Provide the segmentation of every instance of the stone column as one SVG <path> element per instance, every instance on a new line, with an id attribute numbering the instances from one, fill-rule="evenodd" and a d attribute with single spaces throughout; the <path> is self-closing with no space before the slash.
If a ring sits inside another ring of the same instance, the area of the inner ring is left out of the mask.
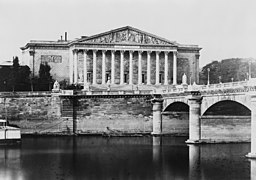
<path id="1" fill-rule="evenodd" d="M 147 51 L 147 85 L 150 85 L 151 83 L 151 64 L 150 57 L 151 51 Z"/>
<path id="2" fill-rule="evenodd" d="M 88 51 L 84 50 L 84 60 L 83 64 L 84 68 L 83 66 L 84 70 L 84 73 L 83 71 L 84 75 L 84 79 L 83 77 L 84 83 L 84 90 L 86 90 L 88 85 L 87 72 L 87 52 Z"/>
<path id="3" fill-rule="evenodd" d="M 106 51 L 104 50 L 102 50 L 102 84 L 105 84 L 106 82 L 106 64 L 105 55 Z"/>
<path id="4" fill-rule="evenodd" d="M 160 70 L 159 57 L 159 53 L 161 52 L 156 51 L 156 83 L 154 84 L 159 85 L 160 81 L 159 83 L 159 74 Z"/>
<path id="5" fill-rule="evenodd" d="M 138 84 L 142 84 L 142 62 L 141 57 L 142 51 L 138 51 Z"/>
<path id="6" fill-rule="evenodd" d="M 247 157 L 252 158 L 256 158 L 256 94 L 252 94 L 254 95 L 251 95 L 251 151 L 247 156 Z"/>
<path id="7" fill-rule="evenodd" d="M 73 52 L 71 49 L 69 52 L 69 79 L 70 79 L 69 83 L 72 84 L 74 83 L 73 77 L 74 71 L 74 67 L 73 69 L 74 63 L 73 62 L 74 58 L 73 60 L 74 56 L 73 58 Z"/>
<path id="8" fill-rule="evenodd" d="M 176 85 L 177 83 L 177 52 L 175 52 L 177 51 L 173 52 L 173 85 Z"/>
<path id="9" fill-rule="evenodd" d="M 201 96 L 199 91 L 195 91 L 190 93 L 192 94 L 188 96 L 189 109 L 189 139 L 185 142 L 188 143 L 194 144 L 197 143 L 202 143 L 200 142 L 201 138 L 201 118 L 200 120 L 201 106 L 202 96 Z"/>
<path id="10" fill-rule="evenodd" d="M 133 83 L 133 51 L 129 51 L 129 84 L 132 85 Z"/>
<path id="11" fill-rule="evenodd" d="M 96 54 L 97 50 L 93 50 L 93 84 L 96 84 L 96 79 L 97 73 L 96 62 L 97 64 L 96 59 Z"/>
<path id="12" fill-rule="evenodd" d="M 120 84 L 124 84 L 124 52 L 122 49 L 120 52 Z"/>
<path id="13" fill-rule="evenodd" d="M 111 84 L 115 84 L 115 51 L 113 50 L 111 50 Z"/>
<path id="14" fill-rule="evenodd" d="M 164 79 L 164 84 L 167 85 L 168 85 L 168 52 L 164 52 L 165 56 L 165 66 Z"/>
<path id="15" fill-rule="evenodd" d="M 74 83 L 77 84 L 78 82 L 78 50 L 74 50 Z"/>
<path id="16" fill-rule="evenodd" d="M 163 99 L 155 99 L 151 100 L 151 101 L 153 105 L 153 132 L 150 134 L 155 135 L 161 135 L 162 131 L 162 113 L 161 115 L 162 109 Z"/>

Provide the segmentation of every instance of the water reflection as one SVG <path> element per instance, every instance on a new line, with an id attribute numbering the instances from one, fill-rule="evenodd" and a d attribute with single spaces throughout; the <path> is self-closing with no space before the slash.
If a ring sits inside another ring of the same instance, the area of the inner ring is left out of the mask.
<path id="1" fill-rule="evenodd" d="M 156 162 L 160 162 L 162 157 L 161 156 L 162 139 L 162 138 L 163 137 L 153 137 L 153 162 L 158 163 Z"/>
<path id="2" fill-rule="evenodd" d="M 10 146 L 4 147 L 5 146 L 0 146 L 0 179 L 20 179 L 20 180 L 24 179 L 21 170 L 20 172 L 21 166 L 21 156 L 20 151 L 21 153 L 20 147 L 14 147 Z"/>
<path id="3" fill-rule="evenodd" d="M 235 179 L 256 180 L 256 160 L 249 160 L 244 157 L 250 150 L 250 144 L 219 144 L 197 145 L 188 145 L 184 143 L 187 138 L 163 137 L 124 137 L 120 138 L 86 137 L 59 137 L 35 138 L 27 137 L 23 139 L 21 148 L 5 147 L 0 147 L 0 179 L 24 179 L 28 180 L 41 179 L 133 179 L 145 179 L 149 180 L 164 179 L 188 179 L 192 180 L 209 179 Z"/>
<path id="4" fill-rule="evenodd" d="M 196 145 L 188 145 L 189 147 L 189 179 L 192 180 L 200 180 L 201 178 L 200 160 L 200 146 Z"/>

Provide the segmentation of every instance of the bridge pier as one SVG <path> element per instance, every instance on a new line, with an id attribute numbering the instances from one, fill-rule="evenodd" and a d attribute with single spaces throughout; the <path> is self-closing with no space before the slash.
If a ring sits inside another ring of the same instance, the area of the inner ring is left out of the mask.
<path id="1" fill-rule="evenodd" d="M 249 158 L 256 158 L 256 95 L 252 95 L 251 98 L 251 152 L 246 156 Z"/>
<path id="2" fill-rule="evenodd" d="M 153 132 L 150 134 L 157 136 L 162 134 L 162 113 L 161 115 L 162 111 L 163 99 L 155 99 L 151 100 L 151 101 L 153 105 Z"/>
<path id="3" fill-rule="evenodd" d="M 201 107 L 202 98 L 200 92 L 194 90 L 188 98 L 189 110 L 189 138 L 186 142 L 186 143 L 191 144 L 201 143 L 201 121 L 200 117 Z"/>

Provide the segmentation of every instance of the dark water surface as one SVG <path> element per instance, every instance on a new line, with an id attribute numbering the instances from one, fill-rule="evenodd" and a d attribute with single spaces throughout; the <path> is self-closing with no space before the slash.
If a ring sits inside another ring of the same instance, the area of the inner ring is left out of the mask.
<path id="1" fill-rule="evenodd" d="M 198 180 L 202 179 L 231 180 L 235 179 L 244 180 L 249 179 L 256 180 L 256 160 L 252 161 L 248 160 L 245 156 L 250 150 L 250 143 L 232 144 L 212 144 L 196 146 L 194 145 L 187 145 L 183 142 L 188 138 L 166 137 L 161 138 L 145 137 L 116 137 L 112 138 L 94 137 L 23 137 L 21 147 L 0 147 L 0 180 L 31 180 L 44 179 L 49 180 L 54 179 L 83 179 L 87 180 L 102 179 L 128 179 L 132 180 L 175 179 L 179 180 L 184 179 Z"/>

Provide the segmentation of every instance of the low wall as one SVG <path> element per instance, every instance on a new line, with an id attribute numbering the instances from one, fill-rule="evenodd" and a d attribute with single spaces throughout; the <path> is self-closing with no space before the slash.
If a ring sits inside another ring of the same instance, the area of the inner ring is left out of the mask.
<path id="1" fill-rule="evenodd" d="M 251 117 L 249 116 L 203 116 L 201 119 L 201 139 L 206 142 L 248 142 L 250 141 L 251 131 Z"/>

